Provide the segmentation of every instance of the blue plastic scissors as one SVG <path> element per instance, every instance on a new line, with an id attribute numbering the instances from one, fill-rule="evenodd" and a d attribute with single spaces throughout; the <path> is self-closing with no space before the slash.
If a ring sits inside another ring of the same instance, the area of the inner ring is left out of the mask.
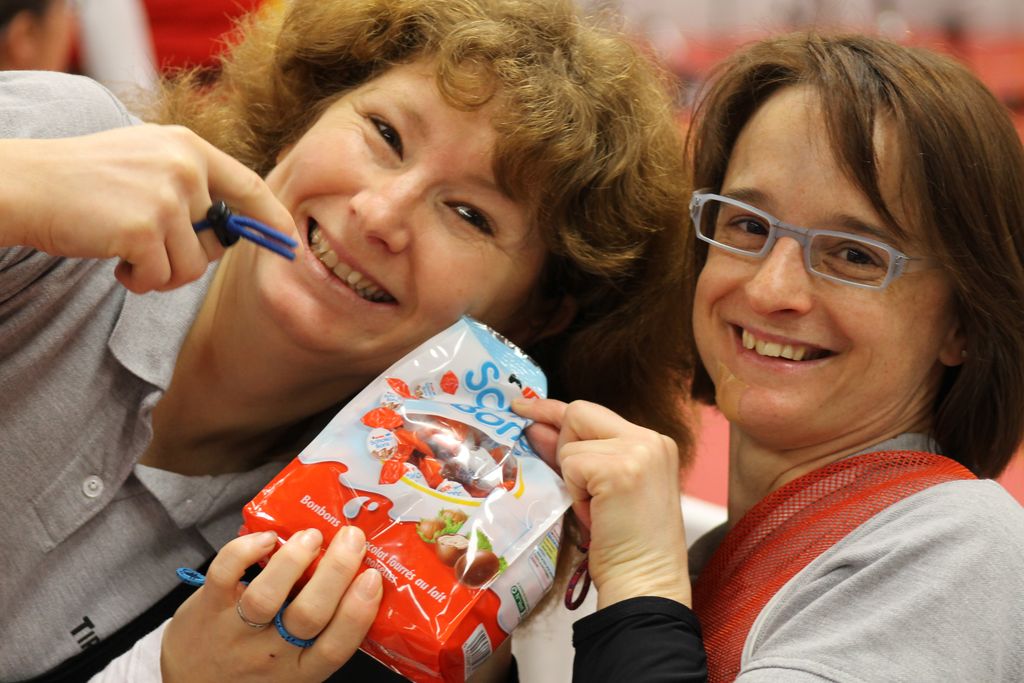
<path id="1" fill-rule="evenodd" d="M 233 214 L 224 201 L 217 201 L 209 209 L 205 219 L 192 224 L 196 232 L 211 228 L 221 244 L 225 247 L 229 247 L 238 241 L 240 237 L 251 241 L 290 260 L 294 260 L 295 256 L 293 250 L 299 245 L 296 240 L 250 217 Z"/>

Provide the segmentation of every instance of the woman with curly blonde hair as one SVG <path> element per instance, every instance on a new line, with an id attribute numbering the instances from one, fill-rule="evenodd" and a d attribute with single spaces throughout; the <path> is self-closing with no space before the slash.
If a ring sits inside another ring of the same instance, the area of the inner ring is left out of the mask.
<path id="1" fill-rule="evenodd" d="M 0 378 L 20 393 L 0 414 L 3 508 L 11 512 L 0 538 L 8 554 L 8 579 L 0 590 L 7 616 L 0 628 L 0 679 L 20 679 L 55 671 L 84 679 L 177 609 L 174 568 L 199 565 L 235 535 L 241 505 L 309 441 L 338 405 L 413 348 L 466 313 L 488 324 L 534 355 L 549 375 L 554 396 L 595 400 L 690 447 L 677 396 L 689 366 L 683 338 L 681 227 L 685 213 L 682 150 L 664 75 L 619 34 L 582 20 L 568 0 L 302 0 L 275 4 L 240 23 L 214 84 L 185 74 L 167 84 L 146 126 L 94 82 L 70 76 L 4 73 L 0 90 L 3 220 L 0 229 Z M 161 669 L 164 680 L 322 680 L 351 658 L 375 614 L 382 590 L 376 570 L 352 579 L 364 553 L 361 533 L 337 534 L 312 580 L 285 612 L 283 630 L 316 644 L 302 650 L 261 625 L 273 617 L 324 541 L 317 531 L 295 535 L 244 592 L 238 585 L 243 569 L 268 553 L 270 540 L 256 533 L 227 543 L 209 568 L 206 586 L 183 604 L 165 629 L 141 641 L 105 675 L 140 679 Z M 244 240 L 230 249 L 192 226 L 219 200 L 297 239 L 292 262 Z M 352 660 L 342 674 L 384 676 L 382 667 Z M 495 676 L 509 663 L 494 657 Z"/>

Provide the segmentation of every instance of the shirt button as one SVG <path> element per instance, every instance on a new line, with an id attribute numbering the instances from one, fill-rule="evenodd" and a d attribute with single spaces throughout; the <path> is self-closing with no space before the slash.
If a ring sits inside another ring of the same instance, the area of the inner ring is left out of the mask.
<path id="1" fill-rule="evenodd" d="M 93 475 L 88 477 L 83 481 L 82 490 L 85 496 L 89 498 L 96 498 L 102 494 L 104 486 L 102 479 L 97 476 Z"/>

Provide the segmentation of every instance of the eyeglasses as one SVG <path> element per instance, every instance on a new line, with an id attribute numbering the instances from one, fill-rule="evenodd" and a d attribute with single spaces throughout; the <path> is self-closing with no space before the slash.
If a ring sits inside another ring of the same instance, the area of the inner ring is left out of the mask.
<path id="1" fill-rule="evenodd" d="M 802 245 L 806 270 L 812 274 L 841 283 L 868 289 L 882 289 L 904 272 L 908 261 L 926 259 L 911 257 L 880 241 L 845 232 L 803 228 L 787 224 L 755 207 L 731 198 L 700 190 L 693 193 L 690 205 L 691 216 L 699 239 L 727 252 L 758 258 L 766 257 L 779 237 L 791 237 Z"/>

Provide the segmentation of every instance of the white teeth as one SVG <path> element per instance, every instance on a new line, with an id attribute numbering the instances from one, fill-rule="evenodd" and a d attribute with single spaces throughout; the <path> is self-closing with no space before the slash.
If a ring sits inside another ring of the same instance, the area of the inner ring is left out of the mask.
<path id="1" fill-rule="evenodd" d="M 346 282 L 348 276 L 353 270 L 345 264 L 340 262 L 333 266 L 332 270 L 337 277 L 342 280 Z"/>
<path id="2" fill-rule="evenodd" d="M 394 301 L 393 297 L 359 273 L 342 262 L 323 237 L 319 227 L 311 227 L 309 242 L 310 240 L 311 250 L 324 265 L 336 275 L 338 279 L 345 283 L 361 297 L 369 301 L 380 302 Z"/>
<path id="3" fill-rule="evenodd" d="M 759 340 L 749 331 L 741 329 L 741 342 L 744 349 L 754 350 L 761 356 L 786 359 L 796 361 L 801 361 L 811 353 L 808 347 L 799 345 L 783 344 Z"/>

